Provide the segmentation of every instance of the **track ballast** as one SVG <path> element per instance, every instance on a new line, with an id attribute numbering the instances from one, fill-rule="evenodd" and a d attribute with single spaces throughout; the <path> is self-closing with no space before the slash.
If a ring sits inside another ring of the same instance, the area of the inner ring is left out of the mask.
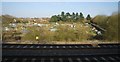
<path id="1" fill-rule="evenodd" d="M 98 44 L 97 46 L 93 46 L 90 44 L 66 44 L 68 45 L 62 44 L 4 44 L 2 45 L 3 51 L 2 50 L 3 58 L 3 62 L 19 62 L 17 61 L 24 62 L 57 62 L 55 61 L 60 62 L 116 62 L 120 61 L 120 56 L 119 52 L 120 44 Z"/>

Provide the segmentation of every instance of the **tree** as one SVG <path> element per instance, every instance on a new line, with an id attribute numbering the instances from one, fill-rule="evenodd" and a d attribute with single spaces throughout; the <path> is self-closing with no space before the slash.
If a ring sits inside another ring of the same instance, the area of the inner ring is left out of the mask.
<path id="1" fill-rule="evenodd" d="M 84 19 L 84 17 L 82 13 L 80 11 L 79 19 L 80 21 Z"/>
<path id="2" fill-rule="evenodd" d="M 65 14 L 64 12 L 61 12 L 61 13 L 62 18 Z"/>
<path id="3" fill-rule="evenodd" d="M 75 22 L 75 18 L 76 16 L 74 12 L 73 12 L 71 17 L 73 22 L 74 20 Z"/>
<path id="4" fill-rule="evenodd" d="M 80 14 L 80 18 L 84 18 L 83 14 L 81 12 Z"/>
<path id="5" fill-rule="evenodd" d="M 78 13 L 76 13 L 76 17 L 78 17 Z"/>
<path id="6" fill-rule="evenodd" d="M 66 15 L 68 18 L 71 16 L 69 12 L 67 12 Z"/>
<path id="7" fill-rule="evenodd" d="M 66 19 L 67 21 L 71 21 L 71 16 L 69 12 L 67 12 L 66 15 Z"/>
<path id="8" fill-rule="evenodd" d="M 61 12 L 61 21 L 66 21 L 66 16 L 64 12 Z"/>
<path id="9" fill-rule="evenodd" d="M 72 16 L 76 17 L 75 16 L 75 13 L 73 11 Z"/>
<path id="10" fill-rule="evenodd" d="M 76 21 L 78 21 L 79 17 L 78 13 L 76 13 L 75 18 Z"/>
<path id="11" fill-rule="evenodd" d="M 55 22 L 60 21 L 59 17 L 56 15 L 55 15 L 51 17 L 50 22 Z"/>
<path id="12" fill-rule="evenodd" d="M 87 20 L 91 20 L 91 17 L 89 13 L 86 18 Z"/>

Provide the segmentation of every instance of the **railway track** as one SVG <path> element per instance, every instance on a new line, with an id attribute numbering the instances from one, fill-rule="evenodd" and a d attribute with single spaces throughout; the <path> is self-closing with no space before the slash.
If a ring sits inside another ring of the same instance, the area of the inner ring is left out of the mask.
<path id="1" fill-rule="evenodd" d="M 79 48 L 77 49 L 82 48 L 119 48 L 120 46 L 120 44 L 116 43 L 117 44 L 99 44 L 95 46 L 97 47 L 95 47 L 91 44 L 65 44 L 67 45 L 63 44 L 3 44 L 2 47 L 4 49 L 35 49 L 33 48 L 37 49 L 41 49 L 39 48 L 44 49 L 50 49 L 48 48 L 53 49 L 61 49 L 59 48 L 64 49 L 72 48 L 70 49 L 75 48 Z"/>
<path id="2" fill-rule="evenodd" d="M 120 57 L 118 51 L 119 53 L 120 44 L 98 44 L 95 48 L 93 45 L 89 44 L 66 44 L 68 45 L 60 44 L 59 45 L 53 44 L 55 45 L 49 44 L 43 44 L 45 45 L 39 44 L 33 44 L 35 45 L 29 44 L 3 44 L 2 46 L 3 52 L 2 50 L 3 54 L 2 52 L 3 58 L 3 62 L 116 62 L 120 61 Z"/>
<path id="3" fill-rule="evenodd" d="M 80 56 L 51 56 L 47 57 L 49 56 L 45 57 L 30 57 L 26 56 L 28 57 L 24 56 L 25 57 L 21 56 L 23 57 L 20 56 L 8 57 L 3 57 L 3 62 L 119 62 L 120 60 L 120 56 L 113 54 L 115 55 L 94 55 Z"/>

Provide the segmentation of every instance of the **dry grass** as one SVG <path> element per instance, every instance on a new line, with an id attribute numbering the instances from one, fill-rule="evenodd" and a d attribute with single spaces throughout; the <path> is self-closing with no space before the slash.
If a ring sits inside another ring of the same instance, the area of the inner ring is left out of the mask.
<path id="1" fill-rule="evenodd" d="M 68 42 L 81 41 L 89 39 L 91 36 L 94 36 L 94 33 L 92 32 L 90 27 L 86 26 L 85 26 L 82 24 L 76 23 L 75 26 L 77 27 L 73 28 L 72 28 L 68 25 L 66 24 L 68 23 L 64 23 L 66 25 L 62 25 L 63 23 L 59 25 L 60 26 L 56 26 L 57 30 L 58 31 L 53 32 L 48 30 L 51 28 L 49 27 L 53 27 L 54 24 L 52 23 L 50 24 L 46 27 L 29 27 L 26 29 L 30 31 L 30 32 L 25 34 L 22 39 L 22 41 L 35 41 L 31 43 L 55 43 L 52 41 L 58 41 L 56 42 L 63 41 Z M 39 37 L 39 42 L 34 42 L 36 41 L 35 36 L 38 35 Z"/>

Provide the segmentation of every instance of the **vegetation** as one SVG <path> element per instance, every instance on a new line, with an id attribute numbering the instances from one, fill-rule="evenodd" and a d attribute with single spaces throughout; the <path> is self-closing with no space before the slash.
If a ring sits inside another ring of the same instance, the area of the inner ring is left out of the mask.
<path id="1" fill-rule="evenodd" d="M 95 16 L 92 20 L 92 22 L 96 24 L 105 29 L 106 29 L 108 20 L 109 17 L 105 15 L 99 15 Z"/>
<path id="2" fill-rule="evenodd" d="M 119 37 L 118 34 L 120 26 L 119 28 L 118 23 L 118 19 L 119 17 L 117 13 L 114 13 L 110 16 L 102 15 L 98 15 L 93 18 L 88 13 L 87 17 L 83 17 L 85 16 L 81 13 L 74 13 L 74 11 L 71 15 L 69 12 L 65 13 L 66 12 L 61 12 L 61 14 L 52 16 L 50 19 L 50 21 L 48 18 L 49 22 L 47 21 L 48 22 L 38 23 L 40 22 L 38 18 L 34 19 L 37 21 L 33 21 L 33 19 L 25 19 L 25 21 L 24 22 L 21 18 L 17 18 L 9 15 L 2 15 L 2 17 L 0 17 L 4 21 L 0 22 L 0 24 L 3 23 L 2 26 L 3 24 L 3 29 L 6 27 L 11 29 L 11 31 L 7 31 L 3 30 L 3 36 L 3 40 L 12 41 L 17 41 L 13 39 L 15 38 L 14 37 L 19 34 L 14 34 L 17 33 L 17 32 L 22 34 L 20 34 L 21 36 L 21 41 L 29 41 L 31 43 L 43 43 L 41 44 L 56 42 L 64 41 L 67 42 L 78 42 L 88 40 L 97 40 L 93 38 L 95 37 L 94 36 L 98 35 L 92 30 L 91 26 L 86 24 L 86 23 L 90 22 L 88 23 L 94 23 L 98 25 L 107 31 L 103 32 L 101 36 L 105 39 L 102 40 L 113 41 L 118 41 Z M 10 23 L 16 23 L 17 26 L 14 28 L 10 27 Z M 41 26 L 43 27 L 35 25 L 35 23 L 40 24 L 38 25 L 42 24 L 46 24 L 49 26 Z M 35 39 L 36 37 L 37 36 L 39 37 L 39 41 Z M 27 31 L 24 33 L 22 33 L 22 31 Z M 15 18 L 16 20 L 16 21 L 14 20 Z M 51 30 L 52 28 L 53 30 L 53 31 Z M 7 36 L 8 38 L 8 39 L 6 38 Z M 16 29 L 17 27 L 17 31 Z M 29 25 L 31 26 L 28 26 Z"/>
<path id="3" fill-rule="evenodd" d="M 27 29 L 31 32 L 26 33 L 23 38 L 24 41 L 30 41 L 28 40 L 35 41 L 37 42 L 35 38 L 37 34 L 39 38 L 38 44 L 39 43 L 47 43 L 57 41 L 57 42 L 62 41 L 67 41 L 65 42 L 74 41 L 79 41 L 77 42 L 85 40 L 92 38 L 90 37 L 95 35 L 94 34 L 91 29 L 90 27 L 81 26 L 81 24 L 76 24 L 76 28 L 74 28 L 74 29 L 66 25 L 67 26 L 63 26 L 61 25 L 57 27 L 58 30 L 54 32 L 48 30 L 48 27 L 39 28 L 37 27 L 31 27 Z M 82 27 L 79 27 L 80 26 Z"/>
<path id="4" fill-rule="evenodd" d="M 9 24 L 13 22 L 15 17 L 14 17 L 10 15 L 2 15 L 2 22 L 3 26 L 2 24 L 3 27 L 8 26 L 9 26 Z"/>
<path id="5" fill-rule="evenodd" d="M 106 39 L 111 40 L 119 41 L 118 40 L 118 14 L 114 15 L 112 15 L 108 20 L 107 26 L 106 30 L 107 30 L 104 35 Z"/>
<path id="6" fill-rule="evenodd" d="M 71 15 L 69 12 L 65 13 L 66 12 L 61 12 L 61 15 L 55 15 L 51 17 L 50 22 L 56 22 L 60 21 L 69 22 L 76 22 L 84 20 L 84 17 L 82 13 L 78 14 L 79 13 L 74 13 L 74 11 Z M 90 16 L 91 15 L 87 16 L 90 17 Z"/>
<path id="7" fill-rule="evenodd" d="M 104 36 L 105 40 L 114 41 L 112 40 L 117 41 L 118 41 L 118 31 L 119 33 L 118 28 L 118 14 L 117 13 L 115 14 L 110 15 L 112 16 L 98 15 L 97 16 L 93 18 L 92 22 L 95 23 L 105 29 L 106 31 L 107 32 L 103 33 L 103 38 Z"/>
<path id="8" fill-rule="evenodd" d="M 0 41 L 2 37 L 1 38 L 2 34 L 2 29 L 1 31 L 2 27 L 2 17 L 0 15 Z"/>
<path id="9" fill-rule="evenodd" d="M 86 18 L 87 20 L 91 20 L 91 17 L 89 13 Z"/>

